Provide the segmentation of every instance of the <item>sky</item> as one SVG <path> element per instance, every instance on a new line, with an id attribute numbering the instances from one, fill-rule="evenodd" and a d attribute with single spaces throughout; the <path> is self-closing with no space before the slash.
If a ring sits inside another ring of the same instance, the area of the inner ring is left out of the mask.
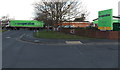
<path id="1" fill-rule="evenodd" d="M 32 4 L 37 1 L 40 1 L 38 0 L 0 0 L 0 17 L 8 15 L 10 18 L 15 18 L 17 20 L 31 20 L 34 16 L 34 9 Z M 109 9 L 113 9 L 113 15 L 116 16 L 118 15 L 118 3 L 120 0 L 82 0 L 82 1 L 86 7 L 89 12 L 90 12 L 89 16 L 87 20 L 89 21 L 93 21 L 92 20 L 97 18 L 98 16 L 98 11 Z"/>

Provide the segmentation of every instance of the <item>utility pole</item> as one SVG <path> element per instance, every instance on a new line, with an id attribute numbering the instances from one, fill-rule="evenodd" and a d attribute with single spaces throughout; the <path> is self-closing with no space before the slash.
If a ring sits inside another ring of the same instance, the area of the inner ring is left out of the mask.
<path id="1" fill-rule="evenodd" d="M 118 15 L 120 18 L 120 0 L 118 3 Z"/>
<path id="2" fill-rule="evenodd" d="M 118 3 L 118 17 L 120 17 L 120 0 Z M 118 23 L 120 20 L 119 21 L 120 18 L 118 18 L 118 19 Z"/>

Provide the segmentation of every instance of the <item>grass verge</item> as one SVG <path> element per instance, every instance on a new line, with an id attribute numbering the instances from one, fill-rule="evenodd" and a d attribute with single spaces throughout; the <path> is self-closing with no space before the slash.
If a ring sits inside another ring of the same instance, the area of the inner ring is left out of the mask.
<path id="1" fill-rule="evenodd" d="M 0 30 L 0 32 L 4 32 L 8 30 Z"/>
<path id="2" fill-rule="evenodd" d="M 91 39 L 93 38 L 83 37 L 74 35 L 66 34 L 60 32 L 48 31 L 42 31 L 40 32 L 36 32 L 34 36 L 38 38 L 52 39 L 76 39 L 74 40 L 81 39 Z"/>

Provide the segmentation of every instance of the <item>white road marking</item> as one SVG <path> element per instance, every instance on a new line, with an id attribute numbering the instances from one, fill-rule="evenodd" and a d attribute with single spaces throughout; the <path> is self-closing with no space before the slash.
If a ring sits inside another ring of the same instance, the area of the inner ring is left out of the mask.
<path id="1" fill-rule="evenodd" d="M 78 41 L 66 41 L 65 40 L 66 44 L 84 44 L 82 42 Z"/>
<path id="2" fill-rule="evenodd" d="M 8 38 L 12 38 L 10 37 L 5 37 Z"/>
<path id="3" fill-rule="evenodd" d="M 21 35 L 20 38 L 21 39 L 25 34 L 25 33 Z"/>
<path id="4" fill-rule="evenodd" d="M 34 42 L 38 43 L 40 41 L 38 40 L 34 40 Z"/>

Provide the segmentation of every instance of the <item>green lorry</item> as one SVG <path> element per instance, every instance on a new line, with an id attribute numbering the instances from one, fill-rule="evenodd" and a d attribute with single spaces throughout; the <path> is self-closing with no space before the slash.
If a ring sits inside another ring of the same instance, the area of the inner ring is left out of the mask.
<path id="1" fill-rule="evenodd" d="M 21 28 L 35 28 L 33 29 L 38 28 L 43 28 L 44 27 L 44 23 L 42 21 L 32 20 L 10 20 L 7 26 L 5 27 L 10 28 L 18 28 L 16 29 Z"/>

